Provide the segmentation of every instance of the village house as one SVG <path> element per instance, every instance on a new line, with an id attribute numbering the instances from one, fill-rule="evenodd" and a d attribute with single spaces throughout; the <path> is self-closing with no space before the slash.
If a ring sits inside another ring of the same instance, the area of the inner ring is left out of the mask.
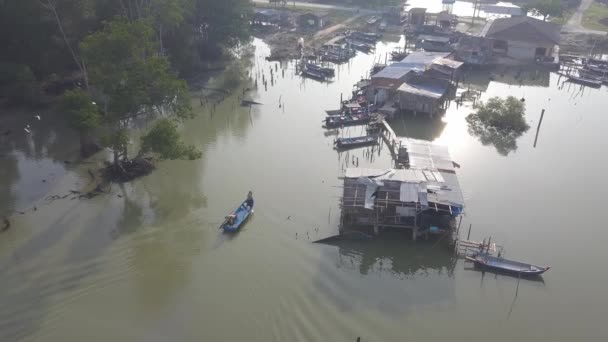
<path id="1" fill-rule="evenodd" d="M 289 14 L 285 11 L 281 11 L 276 9 L 260 8 L 255 10 L 252 19 L 252 23 L 255 25 L 259 25 L 290 26 L 290 19 Z"/>
<path id="2" fill-rule="evenodd" d="M 390 103 L 402 111 L 417 113 L 426 113 L 432 116 L 439 112 L 445 104 L 454 85 L 460 77 L 459 70 L 463 63 L 449 59 L 450 53 L 424 52 L 413 52 L 401 61 L 389 65 L 371 77 L 371 91 L 368 95 L 373 103 L 380 107 L 386 103 Z"/>
<path id="3" fill-rule="evenodd" d="M 326 19 L 326 15 L 311 13 L 305 13 L 298 16 L 296 20 L 298 28 L 302 30 L 314 30 L 322 28 L 327 24 Z"/>
<path id="4" fill-rule="evenodd" d="M 454 51 L 454 58 L 469 65 L 484 65 L 489 62 L 492 54 L 491 51 L 491 41 L 483 37 L 468 35 L 463 35 L 456 44 Z"/>
<path id="5" fill-rule="evenodd" d="M 490 41 L 493 57 L 499 64 L 507 64 L 511 62 L 532 62 L 539 59 L 545 61 L 552 58 L 557 51 L 560 38 L 560 26 L 552 23 L 525 16 L 520 17 L 502 18 L 489 21 L 481 31 L 480 36 L 485 38 Z"/>
<path id="6" fill-rule="evenodd" d="M 411 139 L 401 139 L 399 149 L 400 159 L 405 160 L 404 168 L 383 170 L 379 169 L 347 168 L 344 177 L 342 200 L 341 231 L 357 230 L 379 234 L 382 229 L 403 229 L 411 231 L 412 239 L 437 235 L 448 236 L 448 240 L 454 237 L 457 227 L 457 218 L 464 212 L 464 201 L 453 163 L 450 157 L 447 147 L 436 145 L 431 142 Z"/>

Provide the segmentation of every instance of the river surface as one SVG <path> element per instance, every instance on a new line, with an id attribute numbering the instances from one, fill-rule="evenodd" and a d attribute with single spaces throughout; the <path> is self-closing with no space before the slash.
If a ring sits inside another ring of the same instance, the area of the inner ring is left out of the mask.
<path id="1" fill-rule="evenodd" d="M 184 138 L 204 152 L 200 161 L 163 161 L 153 174 L 122 187 L 113 185 L 111 194 L 84 200 L 67 198 L 51 201 L 47 196 L 68 194 L 90 182 L 87 170 L 95 165 L 64 163 L 77 153 L 76 136 L 61 126 L 31 119 L 35 113 L 13 113 L 6 116 L 13 133 L 0 139 L 0 210 L 25 211 L 11 215 L 12 228 L 0 234 L 0 341 L 356 341 L 475 341 L 485 339 L 496 341 L 599 341 L 608 338 L 608 306 L 606 265 L 608 236 L 602 202 L 608 192 L 606 142 L 608 95 L 605 87 L 596 90 L 565 83 L 554 74 L 510 69 L 472 73 L 463 87 L 482 90 L 482 98 L 511 95 L 525 99 L 530 130 L 512 144 L 470 135 L 465 118 L 473 109 L 469 101 L 458 107 L 453 101 L 443 118 L 403 117 L 392 124 L 401 134 L 448 145 L 454 160 L 463 167 L 457 171 L 465 195 L 466 209 L 461 236 L 472 226 L 471 239 L 489 237 L 505 246 L 507 257 L 553 267 L 540 282 L 485 274 L 469 269 L 440 245 L 408 241 L 399 235 L 388 241 L 327 246 L 310 242 L 337 233 L 340 177 L 347 166 L 384 168 L 392 165 L 386 149 L 362 149 L 339 155 L 332 147 L 335 136 L 321 127 L 325 109 L 334 109 L 372 65 L 398 44 L 379 43 L 375 56 L 362 54 L 338 69 L 335 82 L 321 83 L 295 75 L 294 65 L 264 61 L 270 49 L 257 40 L 252 72 L 260 88 L 245 95 L 263 104 L 249 108 L 240 107 L 237 95 L 201 106 L 197 91 L 192 102 L 198 116 L 183 125 Z M 256 199 L 256 213 L 240 233 L 229 237 L 217 231 L 222 218 L 240 202 L 251 189 Z M 541 110 L 546 109 L 536 148 L 532 147 Z M 265 91 L 260 77 L 270 80 L 270 68 L 275 78 Z M 353 128 L 337 134 L 357 136 L 362 128 Z M 25 124 L 31 124 L 32 136 L 21 132 Z"/>

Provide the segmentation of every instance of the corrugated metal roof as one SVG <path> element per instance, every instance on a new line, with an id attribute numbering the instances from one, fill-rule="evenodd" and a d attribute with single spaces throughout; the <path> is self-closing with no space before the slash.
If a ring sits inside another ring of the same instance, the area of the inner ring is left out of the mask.
<path id="1" fill-rule="evenodd" d="M 436 171 L 441 170 L 443 171 L 454 172 L 454 168 L 447 146 L 437 145 L 427 141 L 414 139 L 401 139 L 400 141 L 402 146 L 406 148 L 408 152 L 410 161 L 410 168 L 421 169 Z"/>
<path id="2" fill-rule="evenodd" d="M 413 94 L 420 96 L 428 97 L 438 99 L 442 97 L 446 90 L 446 88 L 438 85 L 421 84 L 417 84 L 403 83 L 396 91 Z"/>
<path id="3" fill-rule="evenodd" d="M 464 208 L 464 199 L 455 173 L 412 169 L 392 169 L 386 170 L 361 168 L 346 168 L 345 178 L 350 179 L 357 179 L 361 177 L 372 177 L 375 182 L 380 185 L 390 186 L 390 182 L 409 183 L 419 183 L 421 188 L 427 188 L 427 199 L 430 202 Z M 359 195 L 363 196 L 364 192 L 362 190 Z"/>
<path id="4" fill-rule="evenodd" d="M 449 43 L 450 39 L 449 37 L 440 36 L 430 35 L 420 35 L 416 38 L 419 40 L 429 41 L 443 43 Z"/>
<path id="5" fill-rule="evenodd" d="M 435 65 L 439 65 L 449 67 L 453 69 L 457 69 L 463 65 L 465 63 L 445 58 L 441 58 L 439 59 L 434 61 L 433 64 Z"/>
<path id="6" fill-rule="evenodd" d="M 396 65 L 394 65 L 398 63 L 394 63 L 386 67 L 382 70 L 372 76 L 372 79 L 384 78 L 388 79 L 399 80 L 414 69 L 407 67 Z"/>
<path id="7" fill-rule="evenodd" d="M 422 72 L 436 60 L 447 57 L 451 53 L 439 52 L 414 52 L 409 55 L 399 62 L 394 63 L 389 65 L 379 72 L 373 75 L 371 79 L 376 79 L 381 78 L 397 80 L 402 78 L 410 72 L 413 71 L 418 72 Z"/>
<path id="8" fill-rule="evenodd" d="M 464 200 L 449 152 L 447 146 L 437 145 L 428 141 L 405 138 L 401 140 L 401 145 L 408 150 L 410 162 L 410 168 L 406 169 L 383 169 L 361 168 L 346 168 L 345 177 L 354 179 L 362 177 L 370 177 L 377 181 L 386 181 L 416 183 L 423 183 L 427 185 L 428 191 L 428 201 L 440 204 L 444 204 L 453 206 L 464 207 Z"/>
<path id="9" fill-rule="evenodd" d="M 439 58 L 445 58 L 451 54 L 448 52 L 427 52 L 417 51 L 411 53 L 406 57 L 399 62 L 406 63 L 422 65 L 430 65 L 434 61 Z"/>

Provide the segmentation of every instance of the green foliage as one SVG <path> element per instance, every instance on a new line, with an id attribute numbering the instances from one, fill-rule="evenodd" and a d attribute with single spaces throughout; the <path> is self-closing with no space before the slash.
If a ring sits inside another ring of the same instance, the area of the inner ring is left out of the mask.
<path id="1" fill-rule="evenodd" d="M 123 19 L 117 19 L 106 26 L 103 30 L 91 35 L 84 40 L 81 47 L 89 72 L 89 80 L 105 95 L 109 98 L 107 110 L 111 119 L 120 120 L 140 114 L 151 114 L 154 109 L 160 108 L 169 110 L 180 117 L 187 117 L 191 115 L 191 111 L 187 87 L 184 81 L 178 79 L 170 69 L 169 61 L 164 57 L 157 54 L 154 31 L 149 20 L 139 20 L 131 22 Z"/>
<path id="2" fill-rule="evenodd" d="M 11 104 L 18 104 L 39 103 L 42 93 L 41 87 L 31 69 L 26 65 L 7 63 L 0 63 L 0 97 L 5 97 L 9 98 Z"/>
<path id="3" fill-rule="evenodd" d="M 164 159 L 187 159 L 192 160 L 200 158 L 202 154 L 193 146 L 186 145 L 180 140 L 180 136 L 176 124 L 167 118 L 164 118 L 157 121 L 152 128 L 146 135 L 142 137 L 142 143 L 141 154 L 153 153 Z"/>
<path id="4" fill-rule="evenodd" d="M 102 135 L 101 141 L 103 145 L 112 149 L 115 151 L 122 151 L 127 145 L 129 141 L 129 134 L 128 130 L 123 128 L 119 128 L 108 134 Z"/>
<path id="5" fill-rule="evenodd" d="M 167 58 L 158 54 L 152 20 L 148 19 L 129 21 L 124 18 L 117 18 L 101 30 L 87 37 L 80 46 L 89 72 L 89 81 L 107 98 L 106 115 L 108 123 L 113 131 L 106 139 L 106 145 L 121 153 L 123 158 L 127 158 L 127 123 L 130 118 L 143 115 L 151 116 L 161 111 L 182 118 L 191 117 L 192 113 L 187 86 L 183 80 L 178 79 L 171 70 Z M 115 154 L 115 162 L 119 162 L 118 154 Z"/>
<path id="6" fill-rule="evenodd" d="M 498 152 L 503 155 L 507 155 L 510 152 L 517 149 L 516 140 L 529 129 L 529 125 L 525 122 L 525 103 L 511 96 L 503 100 L 497 96 L 490 99 L 485 103 L 481 103 L 476 106 L 476 112 L 467 116 L 466 121 L 468 122 L 470 134 L 479 137 L 481 142 L 485 145 L 491 144 L 495 146 Z"/>
<path id="7" fill-rule="evenodd" d="M 239 61 L 235 61 L 235 62 L 228 66 L 223 74 L 222 88 L 228 90 L 234 90 L 246 79 L 244 66 Z"/>
<path id="8" fill-rule="evenodd" d="M 249 20 L 252 14 L 251 8 L 251 4 L 249 0 L 195 0 L 196 4 L 194 17 L 195 27 L 201 27 L 203 40 L 203 48 L 216 48 L 219 46 L 231 47 L 248 38 L 249 34 Z"/>
<path id="9" fill-rule="evenodd" d="M 81 89 L 75 89 L 73 90 L 66 91 L 62 97 L 59 108 L 68 116 L 70 124 L 77 130 L 83 132 L 89 131 L 99 127 L 102 118 L 99 109 L 93 102 L 89 94 Z"/>
<path id="10" fill-rule="evenodd" d="M 563 12 L 563 6 L 561 0 L 534 0 L 524 6 L 525 9 L 532 12 L 543 16 L 543 19 L 546 20 L 548 16 L 557 17 L 561 16 Z"/>

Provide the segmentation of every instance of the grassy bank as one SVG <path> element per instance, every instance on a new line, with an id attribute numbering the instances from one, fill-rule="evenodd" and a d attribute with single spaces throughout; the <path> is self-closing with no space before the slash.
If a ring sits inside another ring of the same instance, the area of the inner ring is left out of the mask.
<path id="1" fill-rule="evenodd" d="M 588 29 L 608 31 L 608 6 L 594 2 L 584 14 L 583 16 L 582 25 Z"/>

